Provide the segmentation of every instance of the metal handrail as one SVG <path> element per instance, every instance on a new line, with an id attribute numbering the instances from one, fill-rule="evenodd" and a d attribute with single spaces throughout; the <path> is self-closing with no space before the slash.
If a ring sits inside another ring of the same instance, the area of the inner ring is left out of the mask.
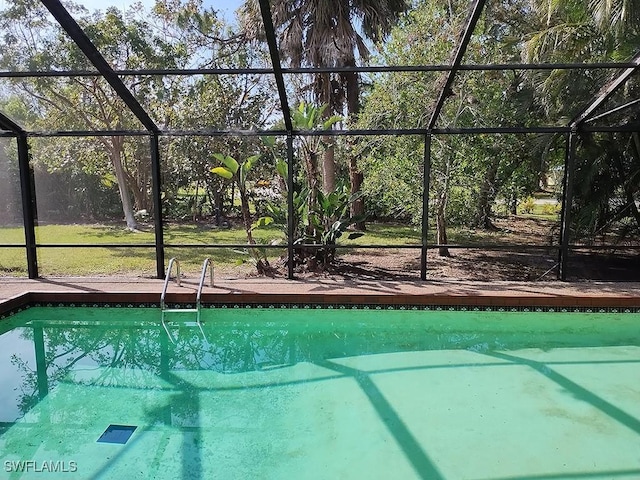
<path id="1" fill-rule="evenodd" d="M 199 314 L 200 309 L 201 305 L 201 296 L 207 271 L 207 267 L 209 267 L 210 277 L 210 287 L 214 287 L 214 274 L 213 265 L 210 258 L 206 258 L 203 263 L 202 271 L 196 297 L 196 308 Z"/>
<path id="2" fill-rule="evenodd" d="M 210 274 L 210 286 L 213 287 L 214 283 L 214 276 L 213 265 L 210 258 L 206 258 L 204 261 L 200 281 L 198 287 L 196 298 L 196 323 L 205 341 L 206 337 L 200 320 L 201 300 L 201 296 L 206 276 L 207 268 L 209 268 Z M 165 298 L 166 292 L 170 278 L 170 274 L 174 263 L 176 264 L 177 273 L 176 280 L 178 286 L 180 286 L 180 268 L 179 263 L 176 258 L 171 258 L 169 264 L 161 296 L 161 322 L 171 342 L 175 344 L 175 340 L 169 330 L 165 321 L 165 312 L 174 311 L 165 309 Z M 193 309 L 185 309 L 184 312 L 193 312 Z"/>
<path id="3" fill-rule="evenodd" d="M 176 264 L 176 280 L 177 286 L 181 286 L 180 279 L 180 264 L 176 258 L 171 258 L 169 262 L 163 288 L 161 295 L 160 302 L 161 309 L 164 310 L 165 308 L 165 298 L 168 285 L 170 278 L 171 271 L 174 263 Z"/>

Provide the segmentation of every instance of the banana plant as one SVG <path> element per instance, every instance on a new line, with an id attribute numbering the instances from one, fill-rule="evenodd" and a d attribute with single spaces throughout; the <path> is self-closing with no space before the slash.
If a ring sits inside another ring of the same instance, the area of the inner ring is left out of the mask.
<path id="1" fill-rule="evenodd" d="M 316 263 L 326 266 L 333 262 L 335 258 L 335 246 L 338 239 L 348 232 L 350 227 L 363 220 L 363 216 L 349 217 L 349 205 L 362 196 L 360 192 L 350 196 L 346 186 L 340 186 L 328 195 L 318 191 L 317 205 L 313 210 L 309 210 L 308 203 L 309 190 L 305 187 L 300 191 L 295 191 L 293 197 L 294 212 L 293 233 L 294 245 L 324 245 L 316 249 L 310 255 L 308 250 L 300 249 L 297 253 L 297 264 L 303 263 L 311 256 Z M 253 224 L 253 228 L 261 228 L 271 225 L 277 225 L 281 227 L 284 234 L 288 234 L 286 205 L 277 203 L 269 203 L 266 208 L 267 216 L 261 217 Z M 351 240 L 361 237 L 365 233 L 356 231 L 347 233 L 347 238 Z"/>
<path id="2" fill-rule="evenodd" d="M 252 234 L 252 221 L 249 206 L 249 198 L 247 190 L 247 183 L 249 174 L 254 165 L 260 160 L 260 155 L 255 155 L 248 157 L 244 162 L 239 162 L 230 156 L 219 153 L 214 153 L 213 157 L 223 165 L 211 168 L 211 172 L 225 179 L 230 180 L 236 184 L 240 195 L 242 216 L 248 244 L 252 245 L 256 244 Z M 269 263 L 266 257 L 260 249 L 251 247 L 247 250 L 252 257 L 259 274 L 269 273 Z"/>
<path id="3" fill-rule="evenodd" d="M 306 240 L 324 245 L 326 248 L 318 249 L 316 253 L 317 260 L 325 265 L 332 263 L 335 257 L 335 247 L 337 241 L 350 227 L 364 220 L 364 216 L 360 215 L 352 217 L 349 216 L 350 205 L 362 197 L 362 191 L 350 195 L 346 186 L 338 186 L 334 191 L 328 194 L 318 193 L 317 205 L 315 211 L 310 212 L 308 219 L 312 228 L 307 230 L 314 235 Z M 348 233 L 348 239 L 352 240 L 361 237 L 365 233 L 356 231 Z"/>

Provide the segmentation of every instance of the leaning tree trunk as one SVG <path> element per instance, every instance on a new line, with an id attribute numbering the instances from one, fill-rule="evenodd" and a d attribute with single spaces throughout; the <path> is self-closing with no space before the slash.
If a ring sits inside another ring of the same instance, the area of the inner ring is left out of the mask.
<path id="1" fill-rule="evenodd" d="M 446 163 L 444 181 L 441 191 L 437 194 L 436 223 L 436 243 L 442 246 L 438 247 L 438 256 L 445 257 L 450 257 L 450 253 L 447 247 L 441 245 L 445 245 L 448 243 L 447 232 L 446 211 L 449 195 L 450 184 L 451 180 L 452 160 L 450 157 Z"/>
<path id="2" fill-rule="evenodd" d="M 108 150 L 108 154 L 112 163 L 118 186 L 123 212 L 128 229 L 135 230 L 139 228 L 133 212 L 133 207 L 127 186 L 127 176 L 122 162 L 123 146 L 123 137 L 111 137 L 111 143 L 106 142 L 105 146 Z"/>
<path id="3" fill-rule="evenodd" d="M 446 245 L 448 242 L 446 220 L 446 197 L 446 193 L 443 193 L 438 202 L 436 216 L 436 243 L 441 246 L 438 247 L 438 254 L 442 257 L 449 257 L 450 253 L 447 247 L 441 245 Z"/>
<path id="4" fill-rule="evenodd" d="M 361 191 L 364 178 L 363 173 L 359 170 L 357 162 L 357 157 L 354 155 L 349 158 L 349 172 L 351 191 L 352 195 Z M 360 216 L 364 216 L 365 212 L 364 205 L 364 198 L 361 197 L 351 203 L 350 208 L 351 217 Z M 365 231 L 366 227 L 364 220 L 354 223 L 354 227 L 358 230 Z"/>

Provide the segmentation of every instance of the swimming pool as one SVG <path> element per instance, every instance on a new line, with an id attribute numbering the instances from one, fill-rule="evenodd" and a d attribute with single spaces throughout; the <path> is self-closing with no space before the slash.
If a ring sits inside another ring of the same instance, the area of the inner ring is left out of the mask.
<path id="1" fill-rule="evenodd" d="M 32 307 L 0 322 L 0 434 L 1 478 L 168 478 L 201 479 L 294 478 L 509 479 L 640 478 L 640 313 L 569 313 L 375 309 L 253 308 L 203 309 L 201 329 L 187 313 L 172 314 L 167 333 L 162 326 L 158 308 Z"/>

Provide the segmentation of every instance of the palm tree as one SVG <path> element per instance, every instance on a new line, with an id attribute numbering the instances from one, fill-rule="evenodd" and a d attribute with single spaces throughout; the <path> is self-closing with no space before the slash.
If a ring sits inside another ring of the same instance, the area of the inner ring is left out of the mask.
<path id="1" fill-rule="evenodd" d="M 315 67 L 355 67 L 358 61 L 367 62 L 370 53 L 366 41 L 379 42 L 387 35 L 402 13 L 410 7 L 406 0 L 271 0 L 273 22 L 278 37 L 281 54 L 294 67 L 308 66 Z M 355 121 L 359 110 L 360 85 L 358 72 L 332 73 L 317 73 L 311 86 L 318 105 L 328 104 L 325 114 L 327 118 L 342 114 L 345 104 L 349 122 Z M 241 15 L 246 32 L 261 32 L 258 0 L 246 0 Z M 335 171 L 334 150 L 331 145 L 325 152 L 323 160 L 323 190 L 327 193 L 335 190 Z M 351 194 L 361 191 L 363 176 L 357 165 L 357 157 L 352 156 L 349 161 Z M 361 199 L 352 205 L 352 216 L 364 214 L 364 204 Z M 365 228 L 363 223 L 357 227 Z"/>
<path id="2" fill-rule="evenodd" d="M 619 60 L 630 57 L 636 51 L 640 34 L 640 0 L 614 0 L 566 1 L 534 0 L 534 7 L 540 22 L 538 31 L 531 35 L 525 45 L 523 56 L 526 61 L 564 61 L 568 59 L 589 61 L 608 60 Z"/>
<path id="3" fill-rule="evenodd" d="M 578 150 L 572 220 L 574 233 L 590 240 L 617 228 L 619 239 L 640 231 L 640 213 L 636 205 L 640 194 L 640 139 L 635 132 L 609 133 L 582 135 Z M 526 61 L 547 62 L 583 61 L 587 62 L 612 61 L 639 58 L 638 43 L 640 39 L 640 0 L 600 0 L 560 2 L 539 0 L 539 15 L 541 27 L 525 44 L 524 56 Z M 540 100 L 552 122 L 566 123 L 569 118 L 583 107 L 596 92 L 596 88 L 612 78 L 608 72 L 555 71 L 531 75 L 537 91 L 542 93 Z M 623 105 L 637 98 L 638 78 L 629 78 L 624 89 L 619 89 L 611 99 L 613 105 Z M 628 108 L 619 112 L 616 117 L 604 116 L 604 123 L 613 119 L 618 123 L 636 123 L 639 117 L 636 109 Z"/>

